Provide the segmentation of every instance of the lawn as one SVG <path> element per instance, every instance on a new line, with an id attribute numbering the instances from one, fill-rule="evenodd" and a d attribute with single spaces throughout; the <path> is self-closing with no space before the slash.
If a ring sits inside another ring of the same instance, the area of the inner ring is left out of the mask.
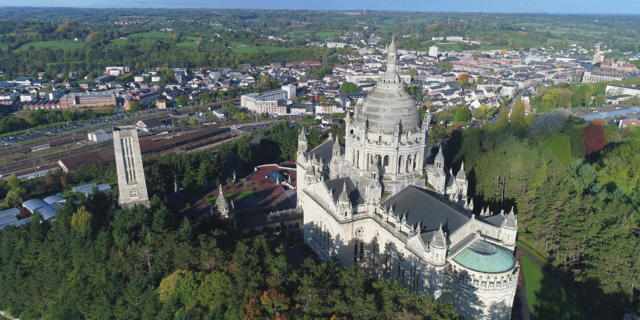
<path id="1" fill-rule="evenodd" d="M 520 239 L 519 238 L 517 245 L 517 246 L 525 249 L 542 261 L 545 263 L 549 260 L 545 257 L 545 256 L 532 246 L 525 242 Z"/>
<path id="2" fill-rule="evenodd" d="M 251 54 L 257 53 L 261 51 L 265 53 L 270 53 L 282 51 L 287 51 L 292 49 L 290 48 L 285 48 L 273 46 L 257 46 L 259 47 L 247 46 L 246 44 L 238 42 L 230 42 L 230 45 L 234 47 L 232 50 L 234 53 Z"/>
<path id="3" fill-rule="evenodd" d="M 190 48 L 194 49 L 197 48 L 197 43 L 192 41 L 184 41 L 176 44 L 176 47 L 185 48 Z"/>
<path id="4" fill-rule="evenodd" d="M 137 38 L 156 39 L 168 39 L 172 37 L 174 33 L 167 32 L 149 31 L 151 32 L 134 33 L 129 35 L 130 38 Z"/>
<path id="5" fill-rule="evenodd" d="M 568 300 L 563 291 L 559 288 L 548 278 L 541 271 L 529 257 L 523 255 L 520 259 L 525 285 L 528 302 L 531 310 L 536 318 L 541 319 L 582 319 L 581 314 L 575 306 Z"/>
<path id="6" fill-rule="evenodd" d="M 68 40 L 53 40 L 49 41 L 34 41 L 27 43 L 23 45 L 14 51 L 23 51 L 27 50 L 32 47 L 37 49 L 42 48 L 58 49 L 62 49 L 66 51 L 70 51 L 78 49 L 82 47 L 84 43 L 79 41 L 77 42 Z"/>
<path id="7" fill-rule="evenodd" d="M 320 38 L 325 39 L 329 38 L 334 37 L 334 32 L 328 31 L 323 31 L 315 33 L 316 36 Z"/>

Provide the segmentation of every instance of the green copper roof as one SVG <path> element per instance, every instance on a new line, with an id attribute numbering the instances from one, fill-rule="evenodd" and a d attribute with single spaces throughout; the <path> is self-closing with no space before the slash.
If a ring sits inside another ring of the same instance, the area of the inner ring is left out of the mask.
<path id="1" fill-rule="evenodd" d="M 504 248 L 492 244 L 485 241 L 480 240 L 476 241 L 456 255 L 453 260 L 464 267 L 475 271 L 487 273 L 500 273 L 508 271 L 514 267 L 515 263 L 515 259 L 510 251 Z"/>

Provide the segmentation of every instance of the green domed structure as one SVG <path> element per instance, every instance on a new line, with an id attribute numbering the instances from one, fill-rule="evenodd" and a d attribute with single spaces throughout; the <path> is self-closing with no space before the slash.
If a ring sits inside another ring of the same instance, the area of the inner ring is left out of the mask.
<path id="1" fill-rule="evenodd" d="M 488 273 L 502 273 L 513 269 L 516 262 L 512 253 L 508 250 L 490 243 L 483 240 L 478 240 L 473 243 L 456 255 L 453 260 L 463 267 L 479 272 Z"/>

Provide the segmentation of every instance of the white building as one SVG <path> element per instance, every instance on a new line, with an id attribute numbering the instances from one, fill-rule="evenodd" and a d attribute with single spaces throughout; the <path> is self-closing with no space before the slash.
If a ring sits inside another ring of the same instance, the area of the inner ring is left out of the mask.
<path id="1" fill-rule="evenodd" d="M 605 89 L 605 91 L 606 95 L 610 96 L 621 95 L 628 95 L 632 97 L 634 97 L 640 95 L 640 87 L 627 87 L 615 85 L 607 85 Z"/>
<path id="2" fill-rule="evenodd" d="M 428 55 L 432 57 L 438 57 L 438 47 L 436 46 L 432 46 L 430 47 L 429 48 Z"/>
<path id="3" fill-rule="evenodd" d="M 106 75 L 115 76 L 120 76 L 124 74 L 126 70 L 125 67 L 119 66 L 112 66 L 110 67 L 106 67 L 105 69 L 105 73 Z"/>
<path id="4" fill-rule="evenodd" d="M 334 258 L 342 265 L 358 264 L 376 277 L 392 279 L 401 283 L 417 294 L 427 294 L 452 302 L 464 319 L 509 319 L 516 289 L 519 268 L 513 254 L 516 245 L 517 221 L 514 213 L 477 217 L 472 214 L 473 203 L 466 201 L 466 178 L 463 170 L 449 185 L 445 177 L 445 188 L 452 194 L 444 194 L 425 189 L 424 171 L 427 146 L 428 121 L 421 122 L 415 102 L 405 91 L 396 70 L 396 49 L 393 41 L 388 50 L 387 70 L 353 117 L 347 113 L 344 149 L 334 138 L 307 152 L 307 142 L 304 129 L 299 136 L 297 163 L 297 201 L 304 214 L 304 241 L 322 259 Z"/>
<path id="5" fill-rule="evenodd" d="M 103 131 L 105 130 L 96 130 L 98 131 L 90 132 L 87 134 L 88 138 L 88 142 L 89 141 L 96 143 L 100 143 L 106 141 L 110 141 L 112 138 L 112 133 L 108 132 Z"/>
<path id="6" fill-rule="evenodd" d="M 121 206 L 133 206 L 137 204 L 148 206 L 149 202 L 139 141 L 136 127 L 132 126 L 113 127 L 114 149 L 118 181 L 119 195 L 118 201 Z"/>
<path id="7" fill-rule="evenodd" d="M 285 91 L 287 100 L 291 100 L 295 99 L 297 93 L 296 92 L 296 86 L 291 84 L 287 84 L 289 85 L 285 85 L 281 86 L 281 90 Z"/>
<path id="8" fill-rule="evenodd" d="M 275 114 L 283 115 L 287 113 L 286 101 L 287 97 L 287 91 L 283 90 L 274 90 L 263 93 L 254 93 L 243 95 L 241 97 L 241 107 L 256 113 Z"/>

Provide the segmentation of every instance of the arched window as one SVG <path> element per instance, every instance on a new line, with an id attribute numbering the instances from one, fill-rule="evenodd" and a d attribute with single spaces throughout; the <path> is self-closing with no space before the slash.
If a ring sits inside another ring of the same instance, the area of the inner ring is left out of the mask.
<path id="1" fill-rule="evenodd" d="M 385 167 L 389 165 L 389 155 L 385 155 L 384 158 L 383 164 Z"/>
<path id="2" fill-rule="evenodd" d="M 402 155 L 400 155 L 398 161 L 397 169 L 397 173 L 402 173 L 402 166 L 404 158 Z"/>

